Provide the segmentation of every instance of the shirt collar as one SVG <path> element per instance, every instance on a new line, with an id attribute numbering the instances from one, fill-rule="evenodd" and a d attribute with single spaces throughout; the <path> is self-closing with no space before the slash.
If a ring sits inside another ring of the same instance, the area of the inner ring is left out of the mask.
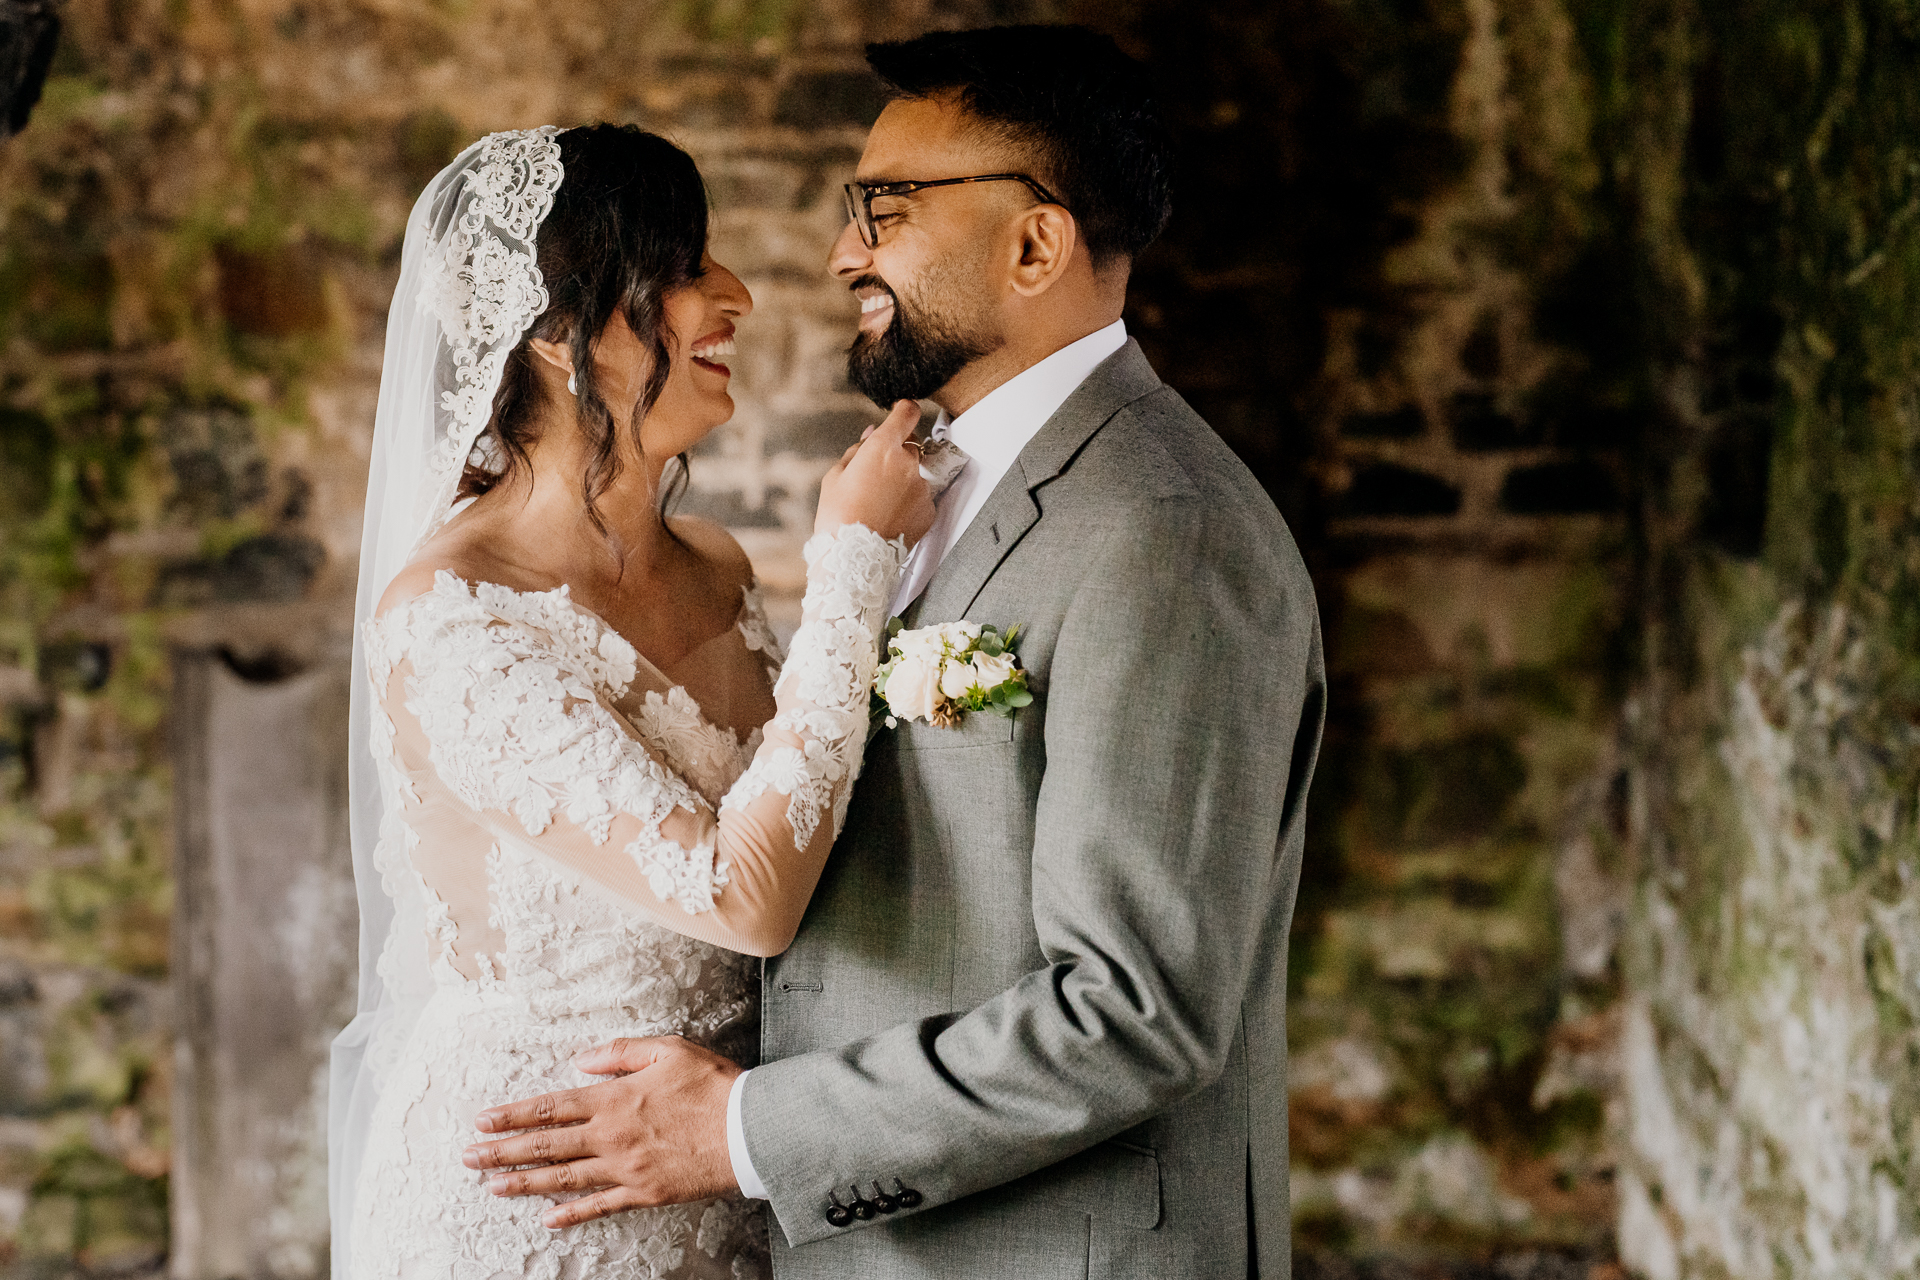
<path id="1" fill-rule="evenodd" d="M 1101 362 L 1125 345 L 1127 337 L 1124 321 L 1118 320 L 1065 346 L 1001 384 L 959 416 L 952 419 L 941 409 L 932 430 L 946 435 L 985 472 L 1003 474 L 1036 433 Z"/>

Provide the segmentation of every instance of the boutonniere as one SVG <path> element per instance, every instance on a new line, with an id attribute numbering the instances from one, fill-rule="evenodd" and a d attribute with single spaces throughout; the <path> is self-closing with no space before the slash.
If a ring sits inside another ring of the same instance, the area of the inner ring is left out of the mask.
<path id="1" fill-rule="evenodd" d="M 1002 632 L 994 627 L 964 620 L 908 630 L 897 617 L 889 622 L 886 659 L 876 673 L 874 689 L 889 728 L 896 727 L 898 719 L 922 720 L 938 727 L 956 727 L 967 712 L 990 711 L 1005 718 L 1032 702 L 1026 674 L 1013 650 L 1021 625 Z"/>

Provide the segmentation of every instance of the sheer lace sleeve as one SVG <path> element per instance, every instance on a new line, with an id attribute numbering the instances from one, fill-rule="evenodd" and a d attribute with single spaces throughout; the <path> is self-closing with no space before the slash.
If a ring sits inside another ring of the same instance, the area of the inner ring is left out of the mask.
<path id="1" fill-rule="evenodd" d="M 767 740 L 752 764 L 721 803 L 723 811 L 750 812 L 770 790 L 788 798 L 785 817 L 796 849 L 805 849 L 813 840 L 824 812 L 832 812 L 832 836 L 837 837 L 859 768 L 869 720 L 869 695 L 878 661 L 878 634 L 905 555 L 904 543 L 889 542 L 859 525 L 831 537 L 815 537 L 805 545 L 809 579 L 801 621 L 774 689 L 779 713 L 766 727 Z"/>
<path id="2" fill-rule="evenodd" d="M 807 543 L 808 581 L 802 620 L 775 688 L 777 712 L 751 765 L 715 809 L 669 767 L 612 705 L 634 679 L 636 656 L 628 644 L 555 595 L 529 595 L 440 575 L 434 590 L 399 607 L 385 631 L 387 659 L 374 669 L 393 727 L 393 750 L 416 795 L 441 789 L 497 836 L 528 845 L 679 932 L 752 954 L 775 954 L 790 942 L 841 823 L 864 743 L 869 689 L 877 659 L 877 637 L 906 549 L 857 524 Z"/>

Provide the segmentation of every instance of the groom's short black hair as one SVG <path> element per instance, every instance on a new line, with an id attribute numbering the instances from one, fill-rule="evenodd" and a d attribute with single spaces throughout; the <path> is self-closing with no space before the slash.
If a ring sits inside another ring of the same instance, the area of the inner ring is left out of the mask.
<path id="1" fill-rule="evenodd" d="M 1110 37 L 1081 26 L 1024 25 L 927 34 L 911 40 L 867 45 L 866 59 L 896 98 L 922 99 L 955 92 L 963 109 L 1022 155 L 1032 177 L 1040 181 L 1071 210 L 1092 260 L 1101 265 L 1115 255 L 1133 259 L 1159 235 L 1171 213 L 1172 138 L 1152 94 L 1146 68 L 1123 53 Z"/>

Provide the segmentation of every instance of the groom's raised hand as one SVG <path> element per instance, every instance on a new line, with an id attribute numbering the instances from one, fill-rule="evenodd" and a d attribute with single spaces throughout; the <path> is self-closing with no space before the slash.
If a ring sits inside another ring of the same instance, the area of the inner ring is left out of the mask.
<path id="1" fill-rule="evenodd" d="M 738 1190 L 727 1148 L 726 1109 L 731 1084 L 741 1068 L 726 1058 L 677 1037 L 619 1039 L 576 1057 L 575 1065 L 588 1074 L 619 1076 L 605 1083 L 550 1094 L 480 1112 L 475 1125 L 484 1133 L 533 1130 L 466 1149 L 462 1163 L 474 1170 L 502 1169 L 489 1180 L 489 1190 L 500 1196 L 579 1195 L 545 1212 L 542 1221 L 550 1229 L 574 1225 L 628 1209 L 703 1200 Z"/>

